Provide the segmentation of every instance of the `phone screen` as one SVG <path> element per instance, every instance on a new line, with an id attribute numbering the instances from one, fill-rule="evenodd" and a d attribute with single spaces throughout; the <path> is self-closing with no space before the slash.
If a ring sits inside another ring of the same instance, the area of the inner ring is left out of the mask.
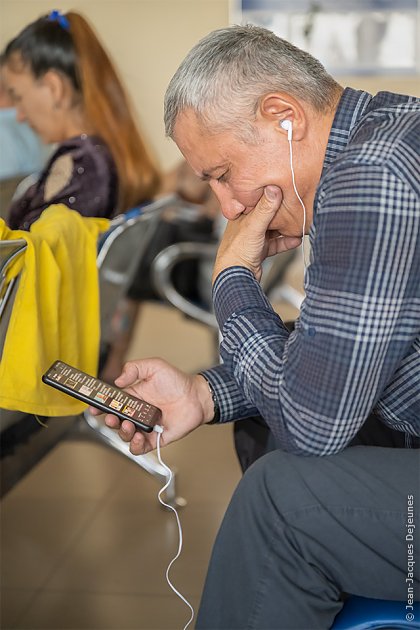
<path id="1" fill-rule="evenodd" d="M 63 392 L 73 396 L 105 412 L 114 414 L 121 419 L 128 419 L 145 431 L 152 431 L 154 424 L 162 417 L 159 409 L 147 402 L 133 396 L 116 387 L 106 383 L 61 361 L 56 361 L 42 377 L 43 382 Z"/>

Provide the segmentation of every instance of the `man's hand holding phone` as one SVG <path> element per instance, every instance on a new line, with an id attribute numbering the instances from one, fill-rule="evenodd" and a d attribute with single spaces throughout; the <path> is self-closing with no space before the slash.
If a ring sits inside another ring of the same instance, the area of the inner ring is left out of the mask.
<path id="1" fill-rule="evenodd" d="M 213 401 L 206 380 L 201 375 L 188 375 L 161 359 L 153 358 L 143 360 L 131 361 L 125 364 L 121 375 L 115 380 L 115 385 L 131 394 L 147 401 L 162 410 L 162 418 L 160 422 L 164 429 L 162 436 L 162 444 L 166 445 L 183 437 L 201 425 L 211 420 L 214 412 Z M 110 428 L 117 429 L 122 440 L 130 443 L 130 450 L 134 455 L 144 454 L 156 448 L 157 436 L 155 432 L 149 433 L 138 431 L 133 423 L 127 420 L 121 422 L 115 415 L 107 414 L 104 420 Z M 96 415 L 102 412 L 90 406 L 90 411 Z"/>

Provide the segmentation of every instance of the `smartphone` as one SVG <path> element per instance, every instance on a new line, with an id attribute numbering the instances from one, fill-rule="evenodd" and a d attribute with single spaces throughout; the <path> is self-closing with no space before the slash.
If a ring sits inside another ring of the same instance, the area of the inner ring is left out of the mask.
<path id="1" fill-rule="evenodd" d="M 116 387 L 87 374 L 59 360 L 54 362 L 42 377 L 43 382 L 104 412 L 113 414 L 122 420 L 128 420 L 134 423 L 141 431 L 152 432 L 154 425 L 161 419 L 161 410 L 145 401 L 137 398 Z"/>

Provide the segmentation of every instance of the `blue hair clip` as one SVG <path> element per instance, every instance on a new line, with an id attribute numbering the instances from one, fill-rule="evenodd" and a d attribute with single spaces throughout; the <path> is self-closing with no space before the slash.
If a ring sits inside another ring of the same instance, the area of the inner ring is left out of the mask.
<path id="1" fill-rule="evenodd" d="M 70 29 L 70 25 L 69 21 L 65 15 L 59 10 L 52 10 L 48 16 L 48 20 L 51 21 L 56 21 L 64 30 L 69 31 Z"/>

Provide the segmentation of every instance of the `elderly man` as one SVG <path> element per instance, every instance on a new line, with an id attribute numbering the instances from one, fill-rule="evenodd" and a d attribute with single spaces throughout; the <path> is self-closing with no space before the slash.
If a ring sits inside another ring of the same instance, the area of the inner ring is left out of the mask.
<path id="1" fill-rule="evenodd" d="M 229 506 L 214 547 L 198 619 L 197 628 L 230 629 L 328 629 L 342 606 L 342 593 L 393 599 L 407 599 L 407 512 L 419 501 L 418 480 L 420 419 L 420 223 L 419 188 L 420 102 L 416 98 L 383 92 L 375 96 L 339 86 L 317 60 L 262 28 L 237 26 L 212 32 L 194 47 L 171 80 L 164 103 L 166 128 L 195 172 L 211 185 L 229 222 L 215 262 L 213 291 L 215 310 L 223 336 L 221 354 L 224 363 L 199 375 L 186 375 L 159 359 L 129 362 L 117 382 L 163 409 L 163 443 L 173 442 L 204 423 L 238 421 L 260 413 L 275 439 L 275 450 L 261 457 L 244 475 Z M 289 332 L 264 296 L 259 284 L 264 258 L 300 245 L 304 233 L 310 235 L 311 251 L 305 274 L 305 299 L 294 332 Z M 136 454 L 150 450 L 156 446 L 156 435 L 135 434 L 133 424 L 106 417 Z M 360 438 L 370 421 L 379 425 L 393 449 Z"/>

